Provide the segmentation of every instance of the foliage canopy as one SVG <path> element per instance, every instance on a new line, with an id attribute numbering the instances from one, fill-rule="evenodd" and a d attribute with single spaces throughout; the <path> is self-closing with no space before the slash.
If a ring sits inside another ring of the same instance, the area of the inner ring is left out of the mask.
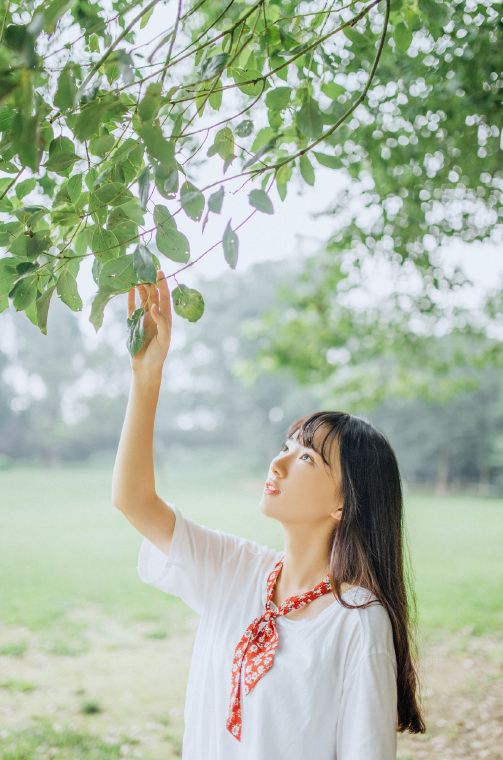
<path id="1" fill-rule="evenodd" d="M 91 255 L 97 291 L 90 319 L 99 330 L 107 301 L 141 281 L 154 281 L 161 255 L 178 265 L 171 274 L 184 298 L 183 316 L 199 317 L 204 306 L 200 293 L 187 305 L 190 290 L 176 278 L 192 264 L 189 240 L 182 230 L 184 215 L 205 227 L 210 214 L 224 214 L 226 183 L 239 179 L 255 185 L 248 195 L 251 214 L 275 211 L 268 194 L 274 182 L 283 201 L 292 177 L 312 186 L 318 165 L 335 169 L 341 166 L 341 127 L 364 132 L 368 111 L 381 103 L 382 80 L 376 74 L 381 53 L 386 49 L 389 63 L 402 61 L 417 29 L 439 40 L 452 12 L 450 5 L 432 0 L 401 0 L 391 9 L 390 0 L 338 3 L 261 0 L 249 3 L 232 0 L 224 7 L 214 0 L 172 3 L 173 23 L 149 43 L 135 44 L 139 30 L 148 28 L 159 1 L 113 0 L 110 8 L 89 0 L 3 0 L 0 18 L 0 213 L 6 217 L 0 233 L 0 244 L 7 252 L 0 260 L 0 310 L 11 304 L 45 332 L 50 301 L 55 292 L 72 311 L 83 308 L 76 281 L 82 260 Z M 238 259 L 238 226 L 227 220 L 221 239 L 207 249 L 221 245 L 228 264 L 234 268 Z M 195 169 L 201 161 L 210 162 L 216 181 L 198 188 Z M 385 70 L 392 84 L 396 72 Z M 130 335 L 131 347 L 142 342 Z"/>

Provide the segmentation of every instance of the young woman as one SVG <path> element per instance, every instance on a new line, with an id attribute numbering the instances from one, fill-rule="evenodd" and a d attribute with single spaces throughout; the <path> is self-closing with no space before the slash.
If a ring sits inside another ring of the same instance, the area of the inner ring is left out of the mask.
<path id="1" fill-rule="evenodd" d="M 132 385 L 113 475 L 113 502 L 144 537 L 137 566 L 142 580 L 181 598 L 201 616 L 194 648 L 186 696 L 183 760 L 382 760 L 395 760 L 397 731 L 424 732 L 425 727 L 416 696 L 418 685 L 411 652 L 410 620 L 403 560 L 402 498 L 399 472 L 393 451 L 381 433 L 363 419 L 340 412 L 321 412 L 300 419 L 289 428 L 284 447 L 271 462 L 260 504 L 262 512 L 282 523 L 286 540 L 282 553 L 245 539 L 198 525 L 156 494 L 152 451 L 154 421 L 164 361 L 169 350 L 172 322 L 170 296 L 164 275 L 160 270 L 156 286 L 137 286 L 145 312 L 146 343 L 132 360 Z M 135 288 L 129 293 L 128 316 L 135 310 Z"/>

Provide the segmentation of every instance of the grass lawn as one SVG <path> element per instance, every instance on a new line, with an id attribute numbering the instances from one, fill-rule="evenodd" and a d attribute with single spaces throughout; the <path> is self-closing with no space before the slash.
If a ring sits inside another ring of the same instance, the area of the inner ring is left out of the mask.
<path id="1" fill-rule="evenodd" d="M 158 620 L 164 629 L 173 629 L 185 615 L 185 604 L 140 582 L 135 569 L 141 538 L 120 512 L 113 508 L 110 498 L 112 466 L 70 467 L 61 469 L 17 468 L 0 472 L 0 546 L 1 556 L 0 617 L 4 624 L 21 624 L 35 630 L 63 624 L 66 613 L 87 603 L 102 605 L 106 612 L 125 620 Z M 411 493 L 406 498 L 406 518 L 418 601 L 420 626 L 426 635 L 441 629 L 453 631 L 472 625 L 474 634 L 498 632 L 503 628 L 503 564 L 500 557 L 503 544 L 503 500 L 466 496 L 438 497 Z M 282 527 L 262 515 L 257 507 L 262 485 L 261 477 L 240 477 L 235 468 L 232 476 L 208 470 L 195 473 L 190 463 L 167 474 L 157 466 L 157 492 L 165 499 L 174 502 L 189 518 L 281 549 Z"/>

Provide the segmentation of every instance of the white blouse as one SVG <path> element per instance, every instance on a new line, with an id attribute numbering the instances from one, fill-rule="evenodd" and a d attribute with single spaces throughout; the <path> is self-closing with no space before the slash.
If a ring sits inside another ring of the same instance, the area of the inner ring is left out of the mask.
<path id="1" fill-rule="evenodd" d="M 316 760 L 395 760 L 397 719 L 396 661 L 390 619 L 384 607 L 365 588 L 357 587 L 346 592 L 343 597 L 351 604 L 375 600 L 368 608 L 348 610 L 335 600 L 313 619 L 292 620 L 283 616 L 275 618 L 279 639 L 272 666 L 247 697 L 241 686 L 242 732 L 241 743 L 226 728 L 231 690 L 231 672 L 235 648 L 250 622 L 265 611 L 267 577 L 283 554 L 243 538 L 202 526 L 184 517 L 174 505 L 170 505 L 177 515 L 170 555 L 166 555 L 145 538 L 140 548 L 138 570 L 141 579 L 163 591 L 180 597 L 201 616 L 194 647 L 186 695 L 182 760 L 305 760 L 310 757 Z"/>

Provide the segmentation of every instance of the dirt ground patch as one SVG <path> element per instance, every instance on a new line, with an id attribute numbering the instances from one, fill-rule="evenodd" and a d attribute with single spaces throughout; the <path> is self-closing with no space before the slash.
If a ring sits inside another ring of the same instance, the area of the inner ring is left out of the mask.
<path id="1" fill-rule="evenodd" d="M 74 611 L 73 617 L 81 632 L 75 641 L 62 642 L 62 636 L 33 632 L 21 627 L 0 627 L 0 739 L 18 730 L 25 730 L 39 718 L 48 719 L 54 727 L 84 729 L 112 741 L 122 741 L 121 756 L 157 760 L 171 760 L 180 756 L 185 687 L 198 618 L 188 616 L 181 632 L 169 637 L 153 623 L 138 623 L 126 626 L 91 607 Z M 418 736 L 407 734 L 398 737 L 398 759 L 403 760 L 466 760 L 503 760 L 503 636 L 475 636 L 467 629 L 453 634 L 440 634 L 423 644 L 420 666 L 427 734 Z"/>

